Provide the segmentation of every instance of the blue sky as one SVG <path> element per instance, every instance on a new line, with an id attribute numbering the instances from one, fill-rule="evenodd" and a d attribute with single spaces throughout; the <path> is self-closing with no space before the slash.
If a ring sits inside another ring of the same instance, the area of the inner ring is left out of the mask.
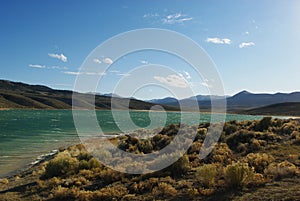
<path id="1" fill-rule="evenodd" d="M 144 28 L 159 28 L 173 30 L 188 36 L 202 46 L 215 63 L 223 81 L 226 94 L 232 95 L 242 90 L 247 90 L 258 93 L 265 92 L 270 93 L 300 91 L 300 55 L 300 1 L 294 0 L 287 1 L 269 0 L 239 0 L 217 1 L 181 0 L 149 1 L 128 0 L 118 1 L 87 1 L 69 0 L 39 1 L 35 0 L 21 1 L 1 1 L 0 14 L 1 35 L 0 40 L 0 62 L 1 74 L 0 79 L 5 79 L 35 84 L 41 84 L 60 89 L 73 89 L 73 85 L 81 65 L 90 52 L 100 44 L 111 37 L 126 31 Z M 98 87 L 101 92 L 109 93 L 113 90 L 113 86 L 122 76 L 126 76 L 133 67 L 147 63 L 156 63 L 170 66 L 189 83 L 199 83 L 192 86 L 196 93 L 206 93 L 209 86 L 204 80 L 197 80 L 194 72 L 175 58 L 155 52 L 143 52 L 134 55 L 130 55 L 123 60 L 112 64 L 111 72 L 106 73 L 107 79 Z M 136 96 L 144 99 L 157 98 L 169 95 L 157 90 L 148 89 L 142 90 Z M 99 62 L 110 63 L 109 58 L 99 58 Z"/>

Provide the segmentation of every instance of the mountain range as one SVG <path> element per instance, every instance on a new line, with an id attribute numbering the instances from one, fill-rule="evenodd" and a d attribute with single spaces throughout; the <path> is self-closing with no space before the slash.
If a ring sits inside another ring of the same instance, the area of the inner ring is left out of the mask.
<path id="1" fill-rule="evenodd" d="M 227 109 L 229 112 L 250 114 L 262 114 L 287 115 L 296 115 L 300 109 L 300 92 L 268 94 L 266 93 L 257 94 L 246 91 L 243 91 L 233 96 L 217 96 L 199 95 L 179 100 L 171 97 L 143 101 L 132 98 L 123 98 L 115 94 L 110 93 L 101 95 L 97 94 L 95 96 L 95 109 L 111 109 L 111 100 L 113 96 L 116 103 L 113 108 L 120 109 L 127 109 L 127 102 L 129 102 L 129 108 L 137 110 L 148 110 L 155 105 L 161 105 L 167 110 L 179 110 L 180 103 L 186 106 L 194 103 L 195 99 L 198 102 L 199 106 L 202 111 L 209 111 L 211 106 L 211 99 L 213 99 L 217 102 L 225 98 L 227 102 Z M 72 109 L 72 101 L 76 101 L 78 108 L 94 108 L 93 104 L 90 100 L 94 95 L 90 93 L 81 93 L 75 92 L 79 98 L 75 100 L 72 100 L 73 91 L 65 90 L 58 90 L 50 88 L 46 86 L 38 85 L 33 85 L 5 80 L 0 80 L 0 108 L 12 108 L 51 109 Z"/>
<path id="2" fill-rule="evenodd" d="M 150 100 L 147 102 L 158 104 L 162 104 L 167 105 L 174 106 L 178 107 L 181 102 L 185 105 L 193 104 L 196 99 L 201 109 L 208 109 L 211 105 L 211 99 L 213 99 L 217 102 L 221 99 L 226 99 L 227 105 L 227 109 L 230 111 L 248 110 L 281 103 L 291 103 L 300 102 L 300 92 L 286 93 L 281 93 L 271 94 L 263 93 L 259 94 L 251 93 L 247 91 L 243 91 L 233 96 L 206 96 L 200 95 L 192 97 L 186 99 L 176 100 L 178 99 L 167 97 L 169 98 L 157 99 Z"/>
<path id="3" fill-rule="evenodd" d="M 89 93 L 79 93 L 75 92 L 77 99 L 73 100 L 72 99 L 73 92 L 66 90 L 58 90 L 50 88 L 45 86 L 39 85 L 31 85 L 18 82 L 14 82 L 5 80 L 0 80 L 0 108 L 33 109 L 72 109 L 72 101 L 75 101 L 78 109 L 90 109 L 94 108 L 93 104 L 91 100 L 94 96 L 93 94 Z M 129 100 L 129 108 L 137 110 L 149 110 L 155 104 L 133 99 L 113 97 L 116 104 L 114 106 L 115 109 L 128 109 L 127 104 Z M 109 95 L 95 95 L 95 108 L 98 109 L 111 109 L 111 101 L 112 97 L 108 94 Z M 167 106 L 163 106 L 167 110 L 177 110 L 177 107 Z"/>

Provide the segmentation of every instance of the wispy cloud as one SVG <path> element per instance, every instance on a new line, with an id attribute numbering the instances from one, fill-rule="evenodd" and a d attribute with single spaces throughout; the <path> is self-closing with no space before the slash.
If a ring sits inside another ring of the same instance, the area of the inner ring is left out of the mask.
<path id="1" fill-rule="evenodd" d="M 158 81 L 169 86 L 181 88 L 187 88 L 189 85 L 188 84 L 182 75 L 172 74 L 166 77 L 158 76 L 154 76 L 153 78 Z"/>
<path id="2" fill-rule="evenodd" d="M 63 71 L 64 74 L 71 75 L 106 75 L 106 73 L 102 72 L 86 72 L 72 71 Z"/>
<path id="3" fill-rule="evenodd" d="M 252 46 L 255 46 L 255 43 L 253 42 L 243 42 L 239 44 L 239 48 L 244 48 Z"/>
<path id="4" fill-rule="evenodd" d="M 47 67 L 45 65 L 35 64 L 29 64 L 28 66 L 32 68 L 42 68 L 40 69 L 45 68 Z"/>
<path id="5" fill-rule="evenodd" d="M 113 73 L 119 73 L 121 71 L 117 70 L 111 70 L 108 72 Z"/>
<path id="6" fill-rule="evenodd" d="M 209 82 L 205 82 L 205 81 L 200 84 L 205 87 L 210 88 L 213 86 L 207 83 Z"/>
<path id="7" fill-rule="evenodd" d="M 93 61 L 94 63 L 101 64 L 102 62 L 100 59 L 96 58 L 94 58 Z"/>
<path id="8" fill-rule="evenodd" d="M 143 18 L 153 20 L 151 21 L 155 23 L 170 24 L 182 24 L 185 22 L 193 20 L 194 18 L 180 12 L 176 12 L 178 13 L 161 14 L 157 13 L 151 13 L 145 14 L 144 13 Z"/>
<path id="9" fill-rule="evenodd" d="M 186 79 L 191 79 L 191 77 L 189 73 L 185 71 L 184 71 Z"/>
<path id="10" fill-rule="evenodd" d="M 67 57 L 63 54 L 49 53 L 48 54 L 49 57 L 58 59 L 64 62 L 67 62 Z"/>
<path id="11" fill-rule="evenodd" d="M 132 74 L 126 73 L 118 73 L 117 75 L 121 76 L 126 77 L 130 76 Z"/>
<path id="12" fill-rule="evenodd" d="M 32 68 L 47 69 L 57 69 L 62 70 L 66 70 L 69 68 L 62 66 L 48 66 L 37 64 L 29 64 L 28 66 Z"/>
<path id="13" fill-rule="evenodd" d="M 231 44 L 231 39 L 225 38 L 221 38 L 216 37 L 212 38 L 208 38 L 207 37 L 206 42 L 210 43 L 219 44 L 227 44 L 227 45 Z"/>
<path id="14" fill-rule="evenodd" d="M 174 14 L 170 14 L 166 16 L 163 18 L 162 19 L 162 23 L 165 24 L 173 24 L 182 23 L 184 22 L 193 20 L 193 17 L 188 17 L 187 15 L 180 13 L 176 13 Z"/>
<path id="15" fill-rule="evenodd" d="M 144 13 L 143 18 L 150 18 L 157 17 L 161 16 L 157 13 L 147 13 L 149 14 L 145 14 Z"/>

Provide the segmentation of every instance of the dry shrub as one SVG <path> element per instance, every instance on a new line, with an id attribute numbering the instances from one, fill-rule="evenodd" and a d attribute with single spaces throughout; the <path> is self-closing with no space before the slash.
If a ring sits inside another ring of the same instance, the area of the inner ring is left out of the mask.
<path id="1" fill-rule="evenodd" d="M 166 169 L 170 171 L 171 171 L 172 175 L 176 177 L 178 177 L 185 174 L 190 170 L 189 159 L 187 155 L 182 156 L 179 160 L 178 160 Z"/>
<path id="2" fill-rule="evenodd" d="M 239 188 L 244 186 L 245 185 L 246 185 L 252 180 L 254 172 L 252 168 L 249 167 L 247 163 L 243 163 L 237 162 L 238 163 L 233 163 L 230 165 L 226 166 L 224 174 L 226 183 L 229 188 Z"/>
<path id="3" fill-rule="evenodd" d="M 296 145 L 300 145 L 300 135 L 299 131 L 294 131 L 291 133 L 291 137 L 289 137 L 293 140 L 292 143 Z"/>
<path id="4" fill-rule="evenodd" d="M 128 194 L 128 192 L 127 188 L 122 185 L 117 185 L 110 187 L 106 187 L 96 191 L 94 191 L 91 199 L 92 201 L 101 200 L 109 201 L 114 200 L 119 200 L 123 197 Z"/>
<path id="5" fill-rule="evenodd" d="M 252 186 L 256 187 L 264 185 L 267 181 L 262 174 L 258 173 L 254 173 L 252 178 L 247 185 L 249 188 L 249 186 L 254 187 Z"/>
<path id="6" fill-rule="evenodd" d="M 109 168 L 106 168 L 102 170 L 98 173 L 98 175 L 105 184 L 110 184 L 116 181 L 122 180 L 121 179 L 123 176 L 123 174 L 114 170 L 113 170 Z"/>
<path id="7" fill-rule="evenodd" d="M 207 133 L 207 128 L 199 128 L 197 131 L 196 138 L 195 136 L 195 141 L 198 141 L 202 143 L 205 138 L 205 137 Z"/>
<path id="8" fill-rule="evenodd" d="M 51 191 L 53 192 L 52 196 L 48 197 L 48 199 L 62 201 L 71 200 L 90 201 L 105 200 L 109 201 L 110 200 L 119 200 L 124 196 L 128 194 L 128 192 L 127 188 L 121 185 L 115 185 L 117 186 L 108 187 L 95 191 L 89 191 L 81 190 L 77 187 L 67 188 L 59 186 L 59 187 Z"/>
<path id="9" fill-rule="evenodd" d="M 46 180 L 37 180 L 37 185 L 38 183 L 39 188 L 46 189 L 52 189 L 59 186 L 60 184 L 61 186 L 62 180 L 56 177 L 53 177 L 53 178 Z"/>
<path id="10" fill-rule="evenodd" d="M 79 163 L 77 159 L 76 158 L 72 158 L 69 153 L 61 152 L 63 153 L 59 153 L 54 159 L 50 160 L 46 166 L 44 176 L 47 178 L 51 178 L 57 176 L 65 176 L 73 174 L 77 171 Z"/>
<path id="11" fill-rule="evenodd" d="M 74 185 L 79 187 L 80 186 L 88 184 L 88 180 L 84 177 L 81 176 L 77 177 L 73 179 L 73 183 Z"/>
<path id="12" fill-rule="evenodd" d="M 90 180 L 91 179 L 95 178 L 95 172 L 90 170 L 84 169 L 82 170 L 80 170 L 78 175 L 80 176 L 84 176 L 83 177 Z"/>
<path id="13" fill-rule="evenodd" d="M 153 151 L 153 144 L 152 146 L 151 141 L 147 140 L 140 140 L 137 145 L 139 151 L 145 154 L 150 153 Z"/>
<path id="14" fill-rule="evenodd" d="M 293 121 L 289 121 L 291 122 L 285 123 L 283 124 L 281 128 L 281 133 L 284 134 L 288 134 L 288 135 L 292 133 L 293 131 L 297 130 L 297 126 L 296 125 L 297 123 Z"/>
<path id="15" fill-rule="evenodd" d="M 215 181 L 217 173 L 216 166 L 215 164 L 204 164 L 197 169 L 196 174 L 197 178 L 200 182 L 202 184 L 207 188 L 211 187 L 215 185 Z"/>
<path id="16" fill-rule="evenodd" d="M 187 190 L 188 194 L 194 196 L 198 196 L 199 194 L 199 192 L 197 188 L 188 188 Z"/>
<path id="17" fill-rule="evenodd" d="M 192 188 L 193 182 L 192 181 L 184 180 L 180 180 L 178 181 L 177 182 L 177 188 L 180 189 L 185 189 Z"/>
<path id="18" fill-rule="evenodd" d="M 269 126 L 270 127 L 272 123 L 272 117 L 265 117 L 259 121 L 255 126 L 254 129 L 257 131 L 263 131 L 268 130 Z"/>
<path id="19" fill-rule="evenodd" d="M 236 126 L 236 122 L 226 122 L 224 125 L 224 129 L 223 129 L 225 133 L 225 135 L 229 135 L 237 131 L 238 129 L 237 124 Z"/>
<path id="20" fill-rule="evenodd" d="M 254 168 L 256 172 L 261 173 L 263 173 L 266 167 L 268 167 L 274 160 L 274 158 L 272 156 L 265 153 L 251 153 L 246 156 L 245 161 L 246 162 L 250 165 L 249 166 Z"/>
<path id="21" fill-rule="evenodd" d="M 50 198 L 53 200 L 61 201 L 70 200 L 75 200 L 78 196 L 80 191 L 79 189 L 75 187 L 71 188 L 67 188 L 59 186 L 58 187 L 52 190 L 53 195 Z"/>
<path id="22" fill-rule="evenodd" d="M 157 185 L 159 186 L 154 187 L 152 191 L 152 194 L 155 196 L 160 196 L 166 198 L 173 196 L 175 196 L 177 194 L 177 190 L 171 185 L 164 182 L 162 182 Z"/>
<path id="23" fill-rule="evenodd" d="M 267 169 L 265 170 L 265 174 L 271 177 L 275 180 L 279 180 L 283 178 L 289 178 L 294 176 L 298 174 L 299 174 L 299 170 L 294 164 L 287 161 L 283 161 L 283 162 L 277 164 L 273 163 L 269 165 Z"/>
<path id="24" fill-rule="evenodd" d="M 138 193 L 140 194 L 148 192 L 150 192 L 154 189 L 153 188 L 157 186 L 159 182 L 159 179 L 157 178 L 149 178 L 148 180 L 142 181 L 141 181 L 137 184 L 138 183 L 133 183 L 131 187 L 131 189 L 134 193 Z"/>
<path id="25" fill-rule="evenodd" d="M 199 154 L 199 152 L 202 146 L 202 143 L 201 143 L 197 141 L 195 142 L 193 142 L 191 146 L 188 150 L 188 154 L 193 154 L 194 153 Z"/>
<path id="26" fill-rule="evenodd" d="M 0 179 L 0 184 L 4 184 L 5 185 L 9 183 L 9 180 L 6 178 L 2 179 Z"/>
<path id="27" fill-rule="evenodd" d="M 99 162 L 100 161 L 95 158 L 91 158 L 88 162 L 88 165 L 89 169 L 100 168 L 102 167 L 102 164 Z"/>
<path id="28" fill-rule="evenodd" d="M 214 149 L 204 161 L 207 163 L 220 163 L 225 165 L 229 164 L 233 161 L 234 157 L 233 153 L 230 148 L 229 148 L 227 144 L 223 143 L 219 143 L 221 144 L 217 144 Z"/>
<path id="29" fill-rule="evenodd" d="M 199 189 L 200 194 L 205 196 L 209 196 L 213 194 L 214 193 L 214 189 Z"/>
<path id="30" fill-rule="evenodd" d="M 92 157 L 93 156 L 86 151 L 81 151 L 83 152 L 80 152 L 78 156 L 78 160 L 82 161 L 81 160 L 89 161 Z"/>

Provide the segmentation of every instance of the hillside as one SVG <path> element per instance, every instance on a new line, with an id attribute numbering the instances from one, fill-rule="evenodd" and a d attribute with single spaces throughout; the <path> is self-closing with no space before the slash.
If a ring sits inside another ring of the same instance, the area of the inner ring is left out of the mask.
<path id="1" fill-rule="evenodd" d="M 29 109 L 72 109 L 72 96 L 73 92 L 65 90 L 58 90 L 52 89 L 48 87 L 39 85 L 32 85 L 4 80 L 0 80 L 0 108 Z M 126 109 L 127 107 L 125 103 L 129 101 L 129 105 L 130 109 L 143 110 L 148 110 L 155 104 L 144 102 L 139 100 L 133 99 L 120 98 L 116 97 L 114 102 L 118 103 L 114 106 L 117 109 Z M 111 109 L 111 97 L 104 95 L 95 95 L 95 103 L 96 109 Z M 77 105 L 81 108 L 88 108 L 92 110 L 93 106 L 90 102 L 90 98 L 94 95 L 88 94 L 83 94 L 77 93 L 79 99 L 75 100 Z M 164 106 L 165 110 L 176 110 L 176 107 Z"/>
<path id="2" fill-rule="evenodd" d="M 276 200 L 300 200 L 300 132 L 300 121 L 294 120 L 271 119 L 267 117 L 257 121 L 246 121 L 242 122 L 232 121 L 225 124 L 223 132 L 219 142 L 208 156 L 201 161 L 198 157 L 199 151 L 204 142 L 209 124 L 203 124 L 191 126 L 185 125 L 180 134 L 187 134 L 194 130 L 198 132 L 189 150 L 176 162 L 164 169 L 153 173 L 136 175 L 121 173 L 103 165 L 95 158 L 86 151 L 85 147 L 81 144 L 67 148 L 61 148 L 59 153 L 25 171 L 7 178 L 0 179 L 0 200 L 12 201 L 19 200 L 47 200 L 51 201 L 64 200 L 82 200 L 86 201 L 107 200 L 133 200 L 137 201 L 152 200 Z M 138 138 L 139 134 L 152 134 L 144 130 L 134 131 L 125 136 L 121 136 L 110 139 L 111 143 L 124 151 L 137 154 L 154 153 L 171 143 L 179 131 L 179 125 L 170 124 L 153 137 L 144 139 Z M 95 155 L 103 160 L 118 161 L 122 159 L 127 162 L 119 164 L 122 168 L 144 168 L 136 165 L 130 158 L 107 150 L 101 150 L 101 143 L 108 143 L 99 139 L 92 139 L 92 145 Z M 144 162 L 154 166 L 169 158 L 174 157 L 174 153 L 159 156 L 152 161 Z"/>
<path id="3" fill-rule="evenodd" d="M 248 110 L 243 111 L 242 113 L 246 114 L 257 115 L 274 115 L 293 116 L 300 116 L 300 102 L 287 102 L 285 103 L 273 104 L 268 106 L 256 108 Z"/>

